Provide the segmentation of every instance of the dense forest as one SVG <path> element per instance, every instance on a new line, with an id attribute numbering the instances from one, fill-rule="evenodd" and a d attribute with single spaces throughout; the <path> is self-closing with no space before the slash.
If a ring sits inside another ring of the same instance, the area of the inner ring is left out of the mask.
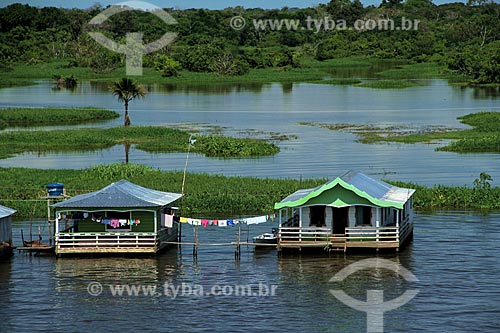
<path id="1" fill-rule="evenodd" d="M 143 31 L 145 43 L 156 40 L 168 31 L 177 32 L 178 36 L 174 43 L 144 58 L 144 66 L 157 69 L 162 76 L 177 76 L 182 69 L 194 72 L 214 72 L 220 75 L 243 75 L 253 68 L 277 68 L 284 71 L 296 67 L 307 67 L 311 62 L 354 56 L 397 59 L 411 63 L 420 62 L 436 62 L 447 66 L 476 84 L 500 83 L 500 4 L 479 0 L 462 3 L 451 3 L 437 6 L 428 0 L 383 0 L 379 6 L 366 7 L 358 0 L 334 0 L 312 8 L 283 8 L 278 10 L 248 9 L 237 7 L 220 10 L 192 9 L 187 10 L 165 9 L 179 24 L 167 25 L 156 16 L 146 12 L 128 11 L 117 14 L 104 22 L 98 29 L 117 42 L 125 45 L 126 32 Z M 18 63 L 35 64 L 56 61 L 63 63 L 65 67 L 90 67 L 96 72 L 108 72 L 124 64 L 124 56 L 107 50 L 92 39 L 87 32 L 97 29 L 87 23 L 104 9 L 99 4 L 87 9 L 40 8 L 19 4 L 14 4 L 0 9 L 0 70 L 7 71 Z M 391 19 L 398 25 L 402 18 L 419 21 L 418 29 L 395 29 L 391 30 L 371 29 L 358 30 L 344 29 L 286 29 L 256 28 L 254 23 L 259 20 L 299 20 L 304 24 L 311 17 L 319 20 L 326 17 L 330 20 L 345 21 L 350 26 L 357 20 Z M 246 26 L 240 30 L 231 28 L 231 17 L 240 16 L 246 19 Z"/>

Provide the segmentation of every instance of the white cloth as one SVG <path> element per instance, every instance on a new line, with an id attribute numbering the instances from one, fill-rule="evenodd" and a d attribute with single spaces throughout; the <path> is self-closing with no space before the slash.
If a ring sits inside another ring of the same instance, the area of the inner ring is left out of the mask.
<path id="1" fill-rule="evenodd" d="M 250 225 L 251 224 L 258 224 L 267 222 L 267 216 L 259 216 L 257 217 L 253 217 L 245 219 L 245 222 Z"/>
<path id="2" fill-rule="evenodd" d="M 163 214 L 164 216 L 164 226 L 168 228 L 172 228 L 173 226 L 173 219 L 174 215 Z"/>

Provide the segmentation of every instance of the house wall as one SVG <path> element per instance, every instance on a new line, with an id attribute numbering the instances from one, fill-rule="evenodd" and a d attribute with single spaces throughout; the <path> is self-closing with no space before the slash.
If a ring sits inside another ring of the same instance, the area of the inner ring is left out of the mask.
<path id="1" fill-rule="evenodd" d="M 137 225 L 133 224 L 130 232 L 154 232 L 154 214 L 151 212 L 141 211 L 136 212 L 132 212 L 131 216 L 132 220 L 139 219 L 141 223 Z M 106 225 L 95 221 L 92 221 L 90 215 L 89 218 L 82 220 L 78 221 L 78 226 L 76 231 L 84 233 L 87 232 L 114 232 L 111 230 L 106 230 Z M 62 220 L 60 223 L 61 228 L 63 228 L 64 223 Z M 121 232 L 128 232 L 126 231 L 118 231 Z"/>
<path id="2" fill-rule="evenodd" d="M 302 210 L 302 227 L 309 227 L 310 225 L 310 208 L 308 207 L 303 207 Z"/>
<path id="3" fill-rule="evenodd" d="M 351 227 L 355 227 L 356 225 L 356 221 L 355 208 L 356 210 L 355 206 L 351 206 L 350 208 L 349 206 L 348 219 L 348 226 Z"/>
<path id="4" fill-rule="evenodd" d="M 395 226 L 395 216 L 401 212 L 402 217 L 402 210 L 391 208 L 375 207 L 371 207 L 371 227 L 377 227 L 377 219 L 380 227 L 387 226 Z M 333 229 L 333 207 L 327 206 L 325 210 L 325 217 L 326 227 Z M 350 206 L 348 213 L 348 227 L 356 227 L 356 206 Z M 310 207 L 302 207 L 302 227 L 310 227 Z M 410 219 L 413 219 L 412 198 L 405 203 L 405 212 Z M 404 219 L 404 215 L 400 220 L 400 222 Z"/>
<path id="5" fill-rule="evenodd" d="M 12 226 L 11 220 L 12 222 L 12 216 L 6 216 L 8 217 L 1 218 L 0 221 L 0 242 L 9 242 L 11 241 L 12 229 L 11 224 Z"/>
<path id="6" fill-rule="evenodd" d="M 332 231 L 333 229 L 333 208 L 331 207 L 326 207 L 325 213 L 325 217 L 326 227 L 331 229 Z"/>

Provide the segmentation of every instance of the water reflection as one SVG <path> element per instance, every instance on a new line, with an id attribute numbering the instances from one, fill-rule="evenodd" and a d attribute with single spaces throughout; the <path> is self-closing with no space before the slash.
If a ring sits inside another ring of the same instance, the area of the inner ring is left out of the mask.
<path id="1" fill-rule="evenodd" d="M 168 280 L 175 279 L 177 270 L 177 259 L 175 255 L 175 250 L 167 256 L 155 257 L 133 258 L 128 257 L 80 258 L 60 258 L 55 261 L 55 277 L 57 278 L 58 290 L 66 290 L 76 288 L 86 288 L 88 283 L 95 281 L 99 281 L 102 285 L 119 284 L 151 284 L 161 282 Z"/>
<path id="2" fill-rule="evenodd" d="M 12 286 L 15 282 L 15 279 L 11 277 L 12 265 L 12 261 L 11 263 L 12 258 L 0 258 L 0 299 L 2 303 L 1 307 L 4 307 L 11 302 L 11 290 Z M 10 318 L 9 316 L 2 316 L 2 321 L 1 326 L 7 329 L 11 327 Z M 3 312 L 0 310 L 0 314 Z"/>
<path id="3" fill-rule="evenodd" d="M 152 92 L 175 93 L 195 94 L 206 95 L 214 94 L 221 95 L 236 93 L 241 93 L 245 92 L 258 93 L 262 92 L 264 84 L 260 83 L 234 83 L 222 84 L 216 83 L 218 84 L 183 84 L 179 85 L 175 84 L 169 84 L 147 85 L 148 91 Z"/>
<path id="4" fill-rule="evenodd" d="M 485 99 L 498 98 L 500 95 L 500 87 L 473 87 L 473 95 L 475 99 Z"/>

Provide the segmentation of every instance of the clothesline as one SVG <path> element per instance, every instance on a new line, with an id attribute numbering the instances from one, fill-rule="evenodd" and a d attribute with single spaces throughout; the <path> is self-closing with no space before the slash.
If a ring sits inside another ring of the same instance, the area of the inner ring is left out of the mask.
<path id="1" fill-rule="evenodd" d="M 180 217 L 180 223 L 185 223 L 196 226 L 208 227 L 209 226 L 216 226 L 221 227 L 232 226 L 238 224 L 245 224 L 249 225 L 270 222 L 274 221 L 276 218 L 276 214 L 269 214 L 265 215 L 252 217 L 233 219 L 199 219 L 184 217 Z"/>

